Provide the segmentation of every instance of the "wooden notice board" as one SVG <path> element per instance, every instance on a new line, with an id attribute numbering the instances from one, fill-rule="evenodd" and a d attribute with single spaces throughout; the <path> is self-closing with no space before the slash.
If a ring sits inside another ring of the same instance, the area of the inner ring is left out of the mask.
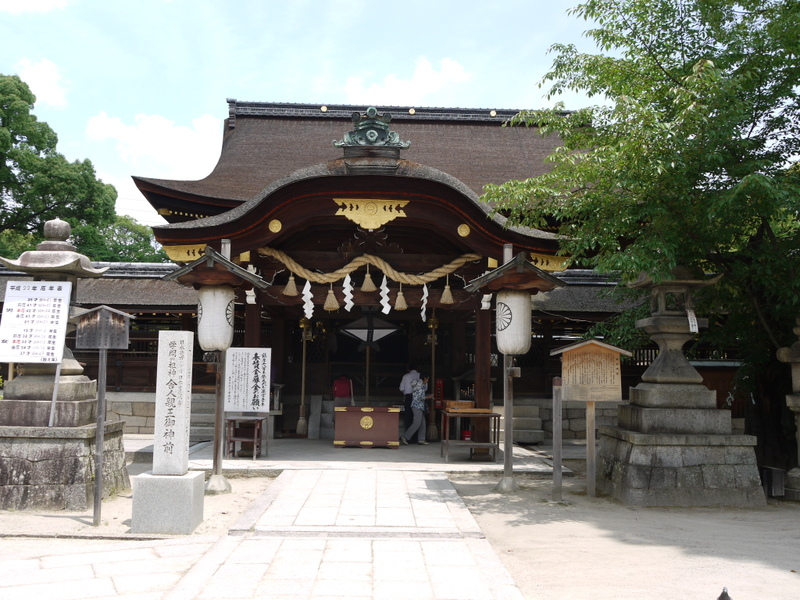
<path id="1" fill-rule="evenodd" d="M 584 401 L 588 402 L 617 401 L 621 400 L 621 376 L 620 355 L 632 356 L 630 352 L 596 340 L 588 340 L 552 351 L 551 355 L 562 354 L 562 371 L 563 401 Z"/>

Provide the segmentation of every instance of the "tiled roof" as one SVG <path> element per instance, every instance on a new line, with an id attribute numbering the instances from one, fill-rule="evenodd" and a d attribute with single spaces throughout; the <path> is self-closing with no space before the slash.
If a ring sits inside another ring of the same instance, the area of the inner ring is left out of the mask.
<path id="1" fill-rule="evenodd" d="M 189 199 L 183 209 L 191 213 L 190 205 L 201 206 L 209 199 L 242 202 L 254 197 L 271 183 L 299 169 L 341 158 L 343 152 L 332 145 L 352 128 L 351 113 L 365 110 L 367 106 L 331 105 L 323 112 L 320 105 L 245 102 L 231 101 L 231 111 L 223 137 L 220 160 L 211 174 L 199 181 L 181 181 L 134 177 L 146 196 Z M 392 113 L 391 129 L 397 132 L 401 140 L 411 142 L 411 148 L 402 151 L 401 158 L 437 169 L 458 179 L 480 196 L 486 183 L 498 184 L 513 179 L 525 179 L 545 172 L 549 167 L 545 160 L 557 144 L 557 138 L 543 138 L 535 127 L 502 127 L 502 123 L 515 114 L 516 110 L 496 110 L 494 117 L 489 109 L 414 108 L 413 116 L 409 107 L 379 107 L 379 111 Z"/>

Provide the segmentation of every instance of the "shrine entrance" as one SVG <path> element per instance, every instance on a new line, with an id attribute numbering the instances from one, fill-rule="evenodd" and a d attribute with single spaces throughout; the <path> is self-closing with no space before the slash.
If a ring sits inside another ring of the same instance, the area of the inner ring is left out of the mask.
<path id="1" fill-rule="evenodd" d="M 247 201 L 228 204 L 219 196 L 224 187 L 232 188 L 243 172 L 232 169 L 232 156 L 245 138 L 227 140 L 218 167 L 200 188 L 189 191 L 186 185 L 134 178 L 152 204 L 173 207 L 162 210 L 175 222 L 154 228 L 155 235 L 173 261 L 187 263 L 201 257 L 206 246 L 219 249 L 223 240 L 230 240 L 230 259 L 268 283 L 263 289 L 236 289 L 235 313 L 237 334 L 233 346 L 272 348 L 273 380 L 282 385 L 283 429 L 290 431 L 306 395 L 330 395 L 332 379 L 345 372 L 356 382 L 355 398 L 372 403 L 394 403 L 400 399 L 398 384 L 409 363 L 443 381 L 446 398 L 458 396 L 463 385 L 479 407 L 489 408 L 491 398 L 492 325 L 491 297 L 464 290 L 465 284 L 497 266 L 508 243 L 539 268 L 558 271 L 564 264 L 555 257 L 557 238 L 548 232 L 506 226 L 501 216 L 493 216 L 474 191 L 457 179 L 434 168 L 399 158 L 408 145 L 389 129 L 390 118 L 371 109 L 353 115 L 353 129 L 335 144 L 343 149 L 342 157 L 299 170 L 273 182 Z M 348 324 L 369 315 L 387 322 L 397 330 L 379 340 L 369 354 L 370 369 L 367 375 L 367 357 L 359 341 L 343 333 Z M 235 128 L 253 134 L 242 115 L 236 117 Z M 211 208 L 218 213 L 202 218 L 188 218 Z M 305 383 L 302 376 L 303 354 L 306 366 Z"/>

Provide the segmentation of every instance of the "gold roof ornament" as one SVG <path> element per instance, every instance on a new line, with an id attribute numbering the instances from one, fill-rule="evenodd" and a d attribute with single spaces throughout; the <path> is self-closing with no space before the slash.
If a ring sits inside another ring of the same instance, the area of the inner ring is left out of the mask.
<path id="1" fill-rule="evenodd" d="M 408 204 L 408 200 L 358 199 L 334 198 L 332 199 L 340 206 L 335 215 L 344 216 L 364 229 L 375 230 L 396 219 L 407 216 L 402 209 Z"/>

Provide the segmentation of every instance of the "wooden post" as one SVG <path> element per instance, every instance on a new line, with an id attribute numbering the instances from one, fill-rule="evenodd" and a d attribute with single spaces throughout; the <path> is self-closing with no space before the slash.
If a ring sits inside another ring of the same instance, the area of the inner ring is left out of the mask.
<path id="1" fill-rule="evenodd" d="M 95 480 L 93 514 L 93 526 L 99 526 L 101 519 L 102 494 L 103 486 L 103 463 L 104 441 L 104 428 L 106 409 L 107 348 L 100 348 L 99 353 L 98 376 L 98 401 L 96 409 L 97 414 L 95 458 Z"/>
<path id="2" fill-rule="evenodd" d="M 596 496 L 595 484 L 596 482 L 596 456 L 595 423 L 595 401 L 588 401 L 586 404 L 586 440 L 587 446 L 586 450 L 587 462 L 587 493 L 591 498 Z"/>
<path id="3" fill-rule="evenodd" d="M 491 384 L 491 311 L 477 309 L 476 314 L 475 363 L 474 368 L 475 376 L 474 389 L 475 407 L 486 409 L 490 408 Z M 475 441 L 482 442 L 490 442 L 490 429 L 488 421 L 481 419 L 476 421 L 474 431 Z"/>
<path id="4" fill-rule="evenodd" d="M 563 427 L 562 418 L 563 410 L 561 378 L 557 377 L 553 379 L 553 397 L 552 416 L 553 438 L 553 479 L 552 502 L 562 502 L 562 447 Z"/>

